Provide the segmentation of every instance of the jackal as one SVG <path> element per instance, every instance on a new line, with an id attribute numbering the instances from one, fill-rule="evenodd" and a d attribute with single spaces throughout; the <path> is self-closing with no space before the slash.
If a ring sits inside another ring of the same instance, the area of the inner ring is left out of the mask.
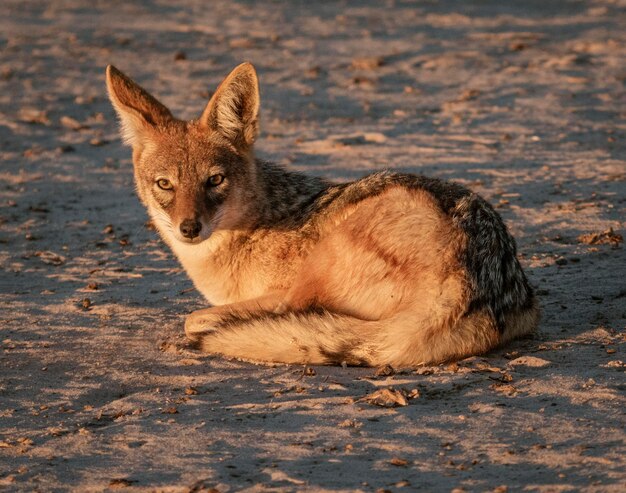
<path id="1" fill-rule="evenodd" d="M 191 313 L 185 321 L 185 334 L 205 352 L 249 361 L 316 364 L 389 365 L 398 368 L 443 362 L 483 353 L 507 341 L 534 331 L 540 315 L 533 291 L 516 257 L 516 245 L 498 213 L 480 196 L 459 185 L 433 178 L 382 171 L 349 183 L 338 184 L 285 169 L 254 157 L 253 145 L 258 133 L 259 91 L 256 70 L 246 62 L 233 70 L 220 85 L 198 120 L 178 121 L 164 105 L 113 66 L 107 67 L 106 76 L 109 97 L 120 118 L 122 137 L 132 148 L 137 192 L 164 241 L 169 245 L 211 307 Z"/>

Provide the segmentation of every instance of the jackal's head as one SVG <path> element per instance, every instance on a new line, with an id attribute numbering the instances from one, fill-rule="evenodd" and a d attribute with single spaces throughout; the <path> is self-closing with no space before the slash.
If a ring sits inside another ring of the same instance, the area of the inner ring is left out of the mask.
<path id="1" fill-rule="evenodd" d="M 236 68 L 220 85 L 198 120 L 184 121 L 174 118 L 168 109 L 145 90 L 113 66 L 107 66 L 106 78 L 109 97 L 121 121 L 121 130 L 124 141 L 132 146 L 136 185 L 139 196 L 166 240 L 188 243 L 199 243 L 205 240 L 216 230 L 240 227 L 250 213 L 255 192 L 256 175 L 252 147 L 257 134 L 259 94 L 256 72 L 251 64 L 245 63 Z"/>

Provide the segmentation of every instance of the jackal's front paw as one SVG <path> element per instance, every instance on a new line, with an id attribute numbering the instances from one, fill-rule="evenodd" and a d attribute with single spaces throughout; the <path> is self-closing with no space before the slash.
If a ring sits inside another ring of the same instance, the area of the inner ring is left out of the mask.
<path id="1" fill-rule="evenodd" d="M 194 312 L 186 317 L 184 328 L 186 337 L 193 342 L 198 342 L 202 337 L 202 335 L 216 330 L 215 327 L 220 318 L 219 316 L 200 312 Z"/>

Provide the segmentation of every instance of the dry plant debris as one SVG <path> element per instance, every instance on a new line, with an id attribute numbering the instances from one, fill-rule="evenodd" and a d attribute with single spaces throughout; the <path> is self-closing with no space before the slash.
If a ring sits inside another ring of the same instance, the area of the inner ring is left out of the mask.
<path id="1" fill-rule="evenodd" d="M 365 402 L 372 405 L 391 408 L 396 407 L 409 406 L 409 399 L 414 399 L 419 397 L 419 391 L 416 389 L 409 391 L 402 389 L 395 389 L 390 387 L 388 388 L 380 389 L 357 400 L 356 402 Z"/>
<path id="2" fill-rule="evenodd" d="M 622 235 L 615 232 L 612 227 L 602 232 L 596 232 L 585 234 L 578 236 L 579 243 L 590 245 L 607 244 L 611 245 L 613 248 L 617 248 L 624 241 Z"/>

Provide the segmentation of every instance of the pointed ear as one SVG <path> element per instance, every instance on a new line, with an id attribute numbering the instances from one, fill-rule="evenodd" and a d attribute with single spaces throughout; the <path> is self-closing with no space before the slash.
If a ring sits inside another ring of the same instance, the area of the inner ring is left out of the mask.
<path id="1" fill-rule="evenodd" d="M 208 104 L 200 119 L 201 125 L 218 131 L 236 145 L 240 146 L 249 147 L 254 143 L 258 133 L 258 114 L 260 101 L 257 74 L 251 63 L 243 63 L 233 70 L 220 85 Z"/>
<path id="2" fill-rule="evenodd" d="M 146 140 L 150 138 L 156 128 L 165 124 L 174 118 L 168 109 L 145 90 L 120 71 L 110 64 L 106 70 L 106 82 L 110 100 L 120 119 L 123 140 L 134 147 L 142 147 Z"/>

